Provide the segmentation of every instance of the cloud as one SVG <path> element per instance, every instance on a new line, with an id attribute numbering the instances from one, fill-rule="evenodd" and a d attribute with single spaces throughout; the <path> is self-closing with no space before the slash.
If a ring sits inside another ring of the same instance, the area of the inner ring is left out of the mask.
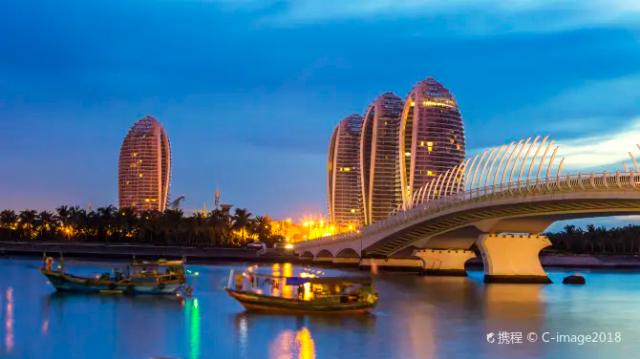
<path id="1" fill-rule="evenodd" d="M 631 170 L 635 167 L 628 153 L 640 162 L 640 148 L 636 145 L 640 143 L 640 116 L 629 121 L 629 125 L 608 131 L 602 131 L 597 134 L 592 134 L 587 136 L 559 139 L 551 135 L 548 139 L 554 141 L 553 147 L 559 146 L 555 163 L 557 167 L 560 158 L 565 158 L 564 171 L 570 173 L 598 171 L 610 171 L 623 170 L 623 162 Z M 470 151 L 470 155 L 475 155 L 499 146 L 486 148 L 474 149 Z"/>
<path id="2" fill-rule="evenodd" d="M 583 169 L 596 169 L 601 168 L 622 169 L 621 163 L 626 163 L 629 168 L 634 168 L 629 155 L 630 151 L 635 158 L 638 158 L 639 150 L 637 146 L 640 142 L 640 116 L 630 121 L 630 125 L 611 131 L 585 137 L 579 138 L 559 140 L 558 143 L 560 147 L 559 153 L 566 158 L 567 168 L 576 170 Z"/>
<path id="3" fill-rule="evenodd" d="M 280 25 L 300 25 L 353 20 L 408 19 L 406 18 L 433 19 L 463 15 L 467 17 L 457 27 L 453 22 L 449 30 L 474 33 L 499 31 L 516 32 L 541 32 L 567 30 L 584 27 L 621 25 L 638 27 L 637 18 L 640 13 L 640 2 L 628 0 L 559 1 L 543 0 L 498 1 L 494 0 L 452 0 L 446 1 L 424 0 L 322 0 L 244 0 L 239 2 L 235 0 L 208 0 L 234 10 L 261 11 L 268 23 Z"/>

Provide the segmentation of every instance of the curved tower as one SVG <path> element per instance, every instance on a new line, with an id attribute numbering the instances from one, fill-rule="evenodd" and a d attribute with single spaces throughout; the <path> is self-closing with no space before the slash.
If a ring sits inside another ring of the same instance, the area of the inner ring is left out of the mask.
<path id="1" fill-rule="evenodd" d="M 158 121 L 153 116 L 146 116 L 134 124 L 129 131 L 122 144 L 120 152 L 118 181 L 119 187 L 119 208 L 132 208 L 137 211 L 152 210 L 165 211 L 167 204 L 170 180 L 171 162 L 170 145 L 166 132 Z"/>
<path id="2" fill-rule="evenodd" d="M 360 147 L 360 160 L 362 191 L 365 224 L 370 224 L 376 221 L 384 219 L 402 203 L 402 196 L 399 172 L 399 141 L 400 119 L 403 109 L 402 99 L 392 93 L 387 92 L 377 98 L 369 107 L 364 117 Z"/>
<path id="3" fill-rule="evenodd" d="M 328 193 L 329 213 L 330 221 L 339 228 L 352 230 L 363 225 L 363 217 L 360 178 L 360 161 L 359 156 L 360 138 L 362 126 L 362 116 L 353 114 L 341 121 L 335 129 L 330 141 L 328 161 Z"/>
<path id="4" fill-rule="evenodd" d="M 462 162 L 465 156 L 465 139 L 462 118 L 457 104 L 452 94 L 441 84 L 434 79 L 430 77 L 415 85 L 407 97 L 401 117 L 399 141 L 399 159 L 403 206 L 409 205 L 413 192 L 443 173 Z"/>

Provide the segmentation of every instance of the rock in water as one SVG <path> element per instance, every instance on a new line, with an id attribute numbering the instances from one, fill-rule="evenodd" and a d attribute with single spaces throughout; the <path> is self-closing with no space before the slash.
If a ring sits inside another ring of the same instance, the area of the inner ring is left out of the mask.
<path id="1" fill-rule="evenodd" d="M 572 275 L 565 277 L 563 280 L 563 284 L 573 284 L 582 285 L 586 284 L 586 281 L 584 277 L 580 275 Z"/>

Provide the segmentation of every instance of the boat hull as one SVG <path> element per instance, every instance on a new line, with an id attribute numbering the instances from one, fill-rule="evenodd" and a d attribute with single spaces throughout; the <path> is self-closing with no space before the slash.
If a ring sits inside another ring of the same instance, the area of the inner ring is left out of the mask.
<path id="1" fill-rule="evenodd" d="M 286 298 L 267 296 L 259 294 L 226 289 L 228 294 L 242 304 L 245 309 L 249 311 L 254 311 L 293 314 L 365 314 L 370 312 L 375 306 L 376 302 L 370 303 L 361 302 L 351 303 L 320 303 L 317 301 L 307 301 L 290 298 Z"/>
<path id="2" fill-rule="evenodd" d="M 116 282 L 109 280 L 103 280 L 92 278 L 81 277 L 63 273 L 43 270 L 42 272 L 57 291 L 64 292 L 87 293 L 124 294 L 154 294 L 161 295 L 174 294 L 185 284 L 177 281 L 174 283 L 165 283 L 158 285 L 155 283 L 146 283 Z"/>

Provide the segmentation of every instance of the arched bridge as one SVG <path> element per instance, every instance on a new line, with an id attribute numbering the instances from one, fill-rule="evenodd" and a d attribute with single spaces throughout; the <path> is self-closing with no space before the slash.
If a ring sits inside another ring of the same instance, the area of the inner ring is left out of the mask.
<path id="1" fill-rule="evenodd" d="M 345 234 L 299 243 L 295 247 L 298 254 L 319 261 L 346 262 L 354 263 L 362 258 L 388 258 L 408 247 L 420 248 L 413 254 L 422 259 L 424 269 L 446 272 L 464 272 L 464 262 L 476 255 L 471 249 L 475 245 L 482 255 L 487 280 L 547 280 L 539 261 L 538 252 L 551 243 L 540 233 L 557 220 L 591 217 L 636 214 L 640 213 L 640 170 L 635 158 L 631 156 L 635 171 L 630 171 L 626 165 L 623 171 L 582 174 L 562 174 L 564 158 L 554 165 L 558 147 L 553 148 L 553 142 L 537 137 L 484 152 L 466 161 L 434 179 L 411 196 L 411 200 L 386 219 L 362 228 L 358 232 Z M 521 233 L 507 236 L 503 233 Z"/>

